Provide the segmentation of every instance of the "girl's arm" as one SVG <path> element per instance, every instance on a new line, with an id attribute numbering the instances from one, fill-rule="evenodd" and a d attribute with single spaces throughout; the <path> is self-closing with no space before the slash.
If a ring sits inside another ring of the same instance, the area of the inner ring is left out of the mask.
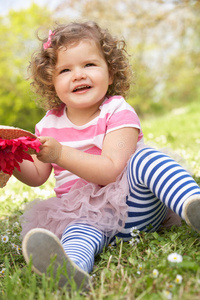
<path id="1" fill-rule="evenodd" d="M 67 146 L 63 146 L 53 138 L 49 137 L 40 137 L 40 140 L 43 145 L 41 151 L 37 155 L 38 159 L 44 162 L 55 163 L 61 167 L 82 178 L 89 182 L 92 182 L 101 185 L 106 185 L 115 181 L 117 177 L 125 167 L 130 157 L 135 151 L 138 138 L 139 130 L 135 128 L 123 128 L 114 131 L 107 134 L 104 140 L 103 147 L 101 155 L 88 154 L 84 152 Z"/>
<path id="2" fill-rule="evenodd" d="M 28 161 L 29 160 L 24 160 L 20 165 L 21 172 L 19 172 L 15 167 L 13 174 L 17 179 L 26 184 L 30 186 L 39 186 L 43 184 L 47 180 L 51 173 L 51 168 L 52 170 L 51 164 L 42 162 L 37 159 L 36 155 L 32 155 L 34 162 Z"/>

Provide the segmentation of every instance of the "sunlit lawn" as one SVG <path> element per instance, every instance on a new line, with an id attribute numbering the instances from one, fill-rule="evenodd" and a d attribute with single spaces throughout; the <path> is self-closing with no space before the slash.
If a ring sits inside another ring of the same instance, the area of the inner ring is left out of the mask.
<path id="1" fill-rule="evenodd" d="M 198 163 L 200 159 L 200 103 L 196 102 L 186 107 L 175 109 L 170 113 L 155 119 L 145 120 L 142 121 L 142 125 L 146 142 L 155 146 L 158 148 L 162 148 L 174 149 L 175 151 L 174 155 L 178 154 L 179 155 L 186 160 L 187 163 L 191 168 L 196 176 L 200 176 L 200 164 Z"/>
<path id="2" fill-rule="evenodd" d="M 53 176 L 42 188 L 30 188 L 12 178 L 4 189 L 0 190 L 0 239 L 0 299 L 4 300 L 23 299 L 100 299 L 131 299 L 181 299 L 196 300 L 200 298 L 200 236 L 183 223 L 181 227 L 162 232 L 149 234 L 141 233 L 140 243 L 135 246 L 119 241 L 116 247 L 108 247 L 96 260 L 94 270 L 92 274 L 94 284 L 89 292 L 81 295 L 72 288 L 71 293 L 57 287 L 57 281 L 50 278 L 41 277 L 31 272 L 31 267 L 25 264 L 21 251 L 21 242 L 19 238 L 20 228 L 19 217 L 23 211 L 25 202 L 29 202 L 35 198 L 47 198 L 53 194 L 53 186 L 54 180 Z M 200 184 L 200 165 L 199 161 L 200 155 L 200 131 L 200 105 L 197 103 L 175 111 L 159 118 L 142 120 L 142 127 L 148 144 L 155 144 L 159 148 L 173 149 L 187 161 L 196 179 Z M 170 253 L 179 253 L 183 260 L 179 263 L 171 263 L 167 258 Z"/>

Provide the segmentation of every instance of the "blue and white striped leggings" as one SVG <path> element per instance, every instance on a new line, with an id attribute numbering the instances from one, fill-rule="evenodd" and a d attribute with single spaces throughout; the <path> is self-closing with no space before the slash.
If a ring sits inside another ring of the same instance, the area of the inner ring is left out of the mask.
<path id="1" fill-rule="evenodd" d="M 183 169 L 180 165 L 167 155 L 151 148 L 146 147 L 140 150 L 133 155 L 130 161 L 128 168 L 129 195 L 127 196 L 128 212 L 128 217 L 124 229 L 116 236 L 126 241 L 131 238 L 130 231 L 131 227 L 136 227 L 141 231 L 156 231 L 160 226 L 166 216 L 168 207 L 182 218 L 182 207 L 184 202 L 191 196 L 196 194 L 200 195 L 200 188 L 188 172 Z M 61 240 L 64 250 L 71 259 L 73 261 L 86 272 L 92 272 L 94 261 L 94 257 L 102 251 L 103 247 L 107 245 L 108 241 L 104 235 L 98 230 L 90 225 L 82 224 L 75 224 L 66 228 Z"/>

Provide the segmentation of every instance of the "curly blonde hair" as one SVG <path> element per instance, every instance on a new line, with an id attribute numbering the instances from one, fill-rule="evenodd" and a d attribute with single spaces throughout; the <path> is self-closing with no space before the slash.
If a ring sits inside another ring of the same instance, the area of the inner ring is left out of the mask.
<path id="1" fill-rule="evenodd" d="M 114 82 L 108 87 L 107 96 L 120 95 L 125 97 L 130 87 L 131 79 L 132 76 L 131 67 L 129 63 L 128 54 L 126 50 L 126 44 L 124 40 L 112 36 L 107 29 L 103 29 L 98 26 L 96 22 L 88 21 L 83 23 L 78 23 L 74 22 L 67 25 L 65 24 L 60 25 L 55 29 L 51 38 L 51 43 L 49 48 L 43 50 L 43 44 L 48 40 L 38 38 L 42 43 L 41 47 L 38 52 L 33 53 L 29 67 L 32 81 L 31 85 L 32 85 L 35 91 L 41 98 L 36 101 L 46 110 L 59 108 L 62 102 L 58 97 L 55 90 L 53 82 L 53 77 L 57 61 L 58 51 L 63 46 L 70 46 L 71 44 L 78 43 L 83 40 L 93 39 L 101 51 L 107 63 L 109 72 L 112 76 Z"/>

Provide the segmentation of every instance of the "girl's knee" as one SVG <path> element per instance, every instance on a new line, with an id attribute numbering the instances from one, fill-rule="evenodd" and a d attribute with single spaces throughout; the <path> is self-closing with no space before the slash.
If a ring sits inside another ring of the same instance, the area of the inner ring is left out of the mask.
<path id="1" fill-rule="evenodd" d="M 152 156 L 156 154 L 154 153 L 160 154 L 158 153 L 162 153 L 161 152 L 153 148 L 149 147 L 145 147 L 143 148 L 142 148 L 136 151 L 132 156 L 129 162 L 129 166 L 130 165 L 135 161 L 142 157 L 142 158 L 146 159 L 144 158 L 149 158 L 154 157 Z"/>
<path id="2" fill-rule="evenodd" d="M 149 147 L 145 147 L 145 148 L 140 149 L 133 154 L 129 161 L 128 166 L 128 178 L 137 178 L 140 172 L 139 171 L 141 164 L 143 165 L 150 161 L 153 156 L 154 154 L 155 156 L 155 151 L 157 152 L 157 150 L 154 150 L 155 149 Z"/>

